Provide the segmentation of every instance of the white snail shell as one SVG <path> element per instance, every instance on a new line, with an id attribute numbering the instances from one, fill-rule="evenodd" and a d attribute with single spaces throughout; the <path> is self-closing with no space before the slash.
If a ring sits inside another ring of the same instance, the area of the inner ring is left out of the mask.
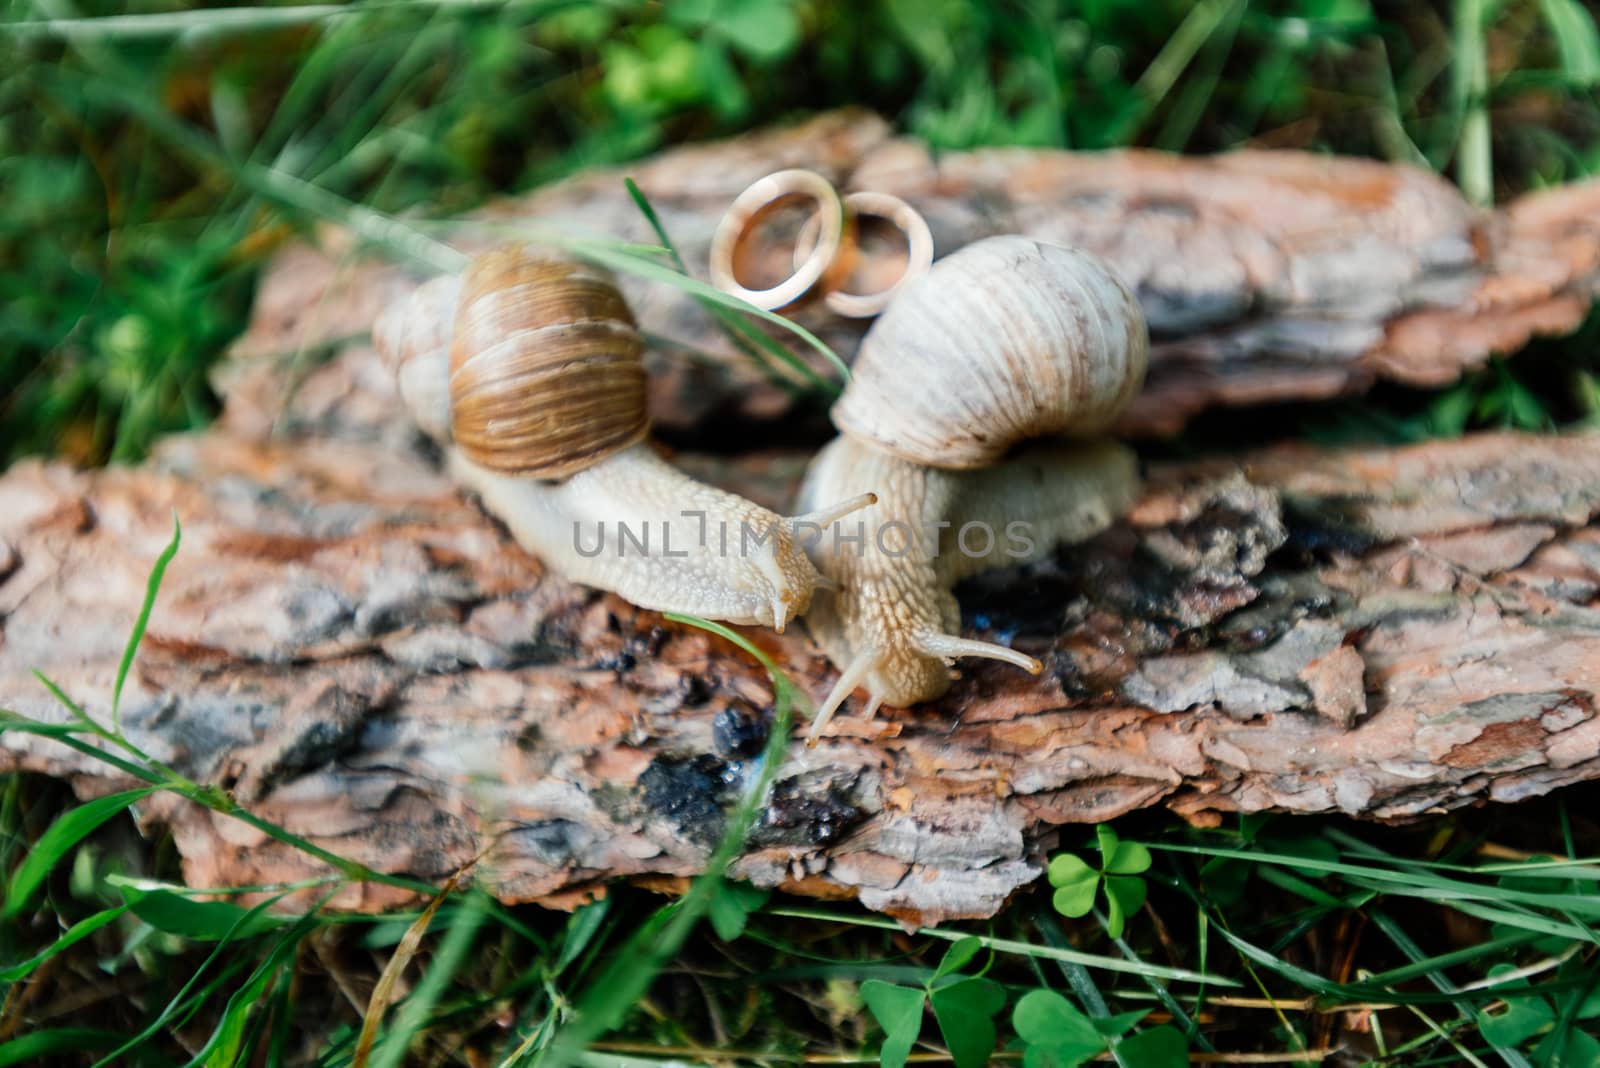
<path id="1" fill-rule="evenodd" d="M 812 725 L 813 740 L 852 690 L 866 688 L 868 718 L 880 703 L 909 704 L 939 697 L 950 684 L 950 665 L 957 656 L 1000 659 L 1037 673 L 1040 663 L 1008 647 L 959 637 L 960 609 L 950 587 L 976 570 L 1045 556 L 1056 544 L 1089 538 L 1133 501 L 1138 486 L 1137 461 L 1127 449 L 1105 442 L 1069 446 L 1046 441 L 1007 456 L 1030 439 L 1094 435 L 1115 420 L 1142 385 L 1149 349 L 1145 322 L 1135 298 L 1107 267 L 1085 252 L 1007 235 L 977 242 L 943 260 L 901 294 L 863 340 L 848 387 L 831 414 L 843 434 L 813 461 L 801 492 L 801 504 L 871 489 L 880 502 L 863 513 L 864 537 L 824 539 L 812 552 L 813 562 L 836 588 L 818 593 L 806 626 L 842 672 Z M 1006 560 L 989 548 L 978 557 L 956 552 L 947 532 L 972 522 L 987 527 L 991 538 L 1021 521 L 1032 549 Z"/>
<path id="2" fill-rule="evenodd" d="M 449 362 L 455 310 L 460 298 L 462 278 L 454 274 L 431 279 L 380 316 L 373 325 L 373 346 L 385 357 L 395 375 L 401 397 L 419 427 L 430 437 L 443 444 L 452 439 L 450 423 Z"/>
<path id="3" fill-rule="evenodd" d="M 919 464 L 958 469 L 990 466 L 1021 441 L 1048 435 L 1088 436 L 1104 430 L 1128 405 L 1143 383 L 1149 340 L 1136 298 L 1101 261 L 1082 251 L 1009 234 L 978 241 L 935 263 L 928 274 L 909 285 L 872 327 L 859 348 L 848 389 L 831 411 L 838 429 L 875 447 Z"/>

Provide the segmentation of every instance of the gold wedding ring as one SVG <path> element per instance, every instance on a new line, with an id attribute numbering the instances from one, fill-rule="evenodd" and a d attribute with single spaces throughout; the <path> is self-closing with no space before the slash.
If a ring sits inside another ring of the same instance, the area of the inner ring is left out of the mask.
<path id="1" fill-rule="evenodd" d="M 866 317 L 878 314 L 907 283 L 927 270 L 933 259 L 933 240 L 926 221 L 906 200 L 887 194 L 861 191 L 842 197 L 825 177 L 808 170 L 790 169 L 771 174 L 754 183 L 736 198 L 716 228 L 710 251 L 710 280 L 722 290 L 765 310 L 784 311 L 820 295 L 833 313 L 847 317 Z M 793 258 L 793 274 L 769 289 L 752 289 L 739 281 L 738 274 L 751 250 L 750 241 L 764 220 L 796 202 L 809 201 L 817 206 L 797 235 Z M 857 265 L 857 216 L 883 218 L 906 235 L 906 268 L 893 284 L 870 293 L 853 293 L 842 290 Z"/>
<path id="2" fill-rule="evenodd" d="M 844 200 L 846 208 L 857 220 L 864 217 L 884 218 L 904 234 L 907 242 L 906 267 L 894 283 L 874 293 L 852 293 L 836 287 L 825 294 L 824 303 L 831 311 L 843 317 L 860 318 L 875 316 L 886 308 L 894 296 L 910 282 L 928 270 L 933 260 L 933 242 L 931 232 L 924 218 L 902 198 L 888 194 L 865 191 L 848 194 Z M 797 266 L 814 252 L 818 227 L 814 216 L 803 227 L 796 239 L 795 262 Z"/>
<path id="3" fill-rule="evenodd" d="M 736 198 L 719 224 L 711 243 L 710 270 L 712 282 L 719 288 L 764 310 L 779 311 L 798 305 L 820 288 L 828 290 L 850 274 L 854 255 L 853 222 L 839 194 L 823 176 L 800 168 L 773 173 L 755 182 Z M 809 255 L 798 262 L 793 274 L 770 289 L 751 289 L 739 281 L 735 272 L 748 241 L 765 218 L 797 201 L 814 201 L 818 236 Z"/>

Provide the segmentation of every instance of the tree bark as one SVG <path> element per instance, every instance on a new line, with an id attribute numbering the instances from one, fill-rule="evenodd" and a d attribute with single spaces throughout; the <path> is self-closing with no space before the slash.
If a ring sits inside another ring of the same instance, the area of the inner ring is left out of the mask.
<path id="1" fill-rule="evenodd" d="M 407 282 L 399 272 L 297 248 L 268 276 L 250 335 L 221 379 L 228 405 L 213 429 L 165 441 L 146 464 L 87 472 L 27 461 L 0 480 L 0 705 L 56 723 L 67 716 L 30 673 L 37 668 L 102 719 L 150 568 L 180 515 L 185 531 L 121 702 L 122 728 L 146 751 L 322 846 L 376 868 L 437 881 L 481 854 L 476 876 L 505 900 L 572 904 L 619 876 L 682 878 L 701 869 L 770 726 L 772 690 L 758 664 L 726 642 L 553 576 L 453 489 L 364 340 L 334 343 L 324 363 L 266 357 L 360 332 Z M 1511 801 L 1600 775 L 1600 437 L 1488 434 L 1400 449 L 1325 451 L 1301 445 L 1151 468 L 1148 491 L 1129 517 L 1093 541 L 1026 569 L 989 572 L 960 588 L 967 633 L 1007 639 L 1048 666 L 1038 679 L 1002 665 L 971 665 L 945 700 L 840 725 L 813 750 L 794 740 L 738 874 L 807 894 L 856 896 L 868 907 L 922 922 L 988 915 L 1039 872 L 1057 824 L 1098 821 L 1160 803 L 1201 824 L 1241 811 L 1335 812 L 1397 820 L 1487 800 Z M 1274 365 L 1301 389 L 1316 366 L 1338 370 L 1340 390 L 1374 372 L 1441 381 L 1523 329 L 1567 322 L 1527 310 L 1585 303 L 1593 288 L 1593 219 L 1561 214 L 1595 188 L 1548 193 L 1483 222 L 1431 178 L 1372 164 L 1256 153 L 1209 161 L 980 152 L 932 164 L 869 118 L 837 116 L 744 145 L 676 150 L 635 171 L 683 243 L 748 180 L 779 165 L 806 163 L 873 188 L 935 190 L 922 199 L 944 247 L 1003 223 L 1068 237 L 1135 203 L 1145 224 L 1170 223 L 1168 255 L 1197 258 L 1207 243 L 1261 270 L 1230 292 L 1254 306 L 1225 320 L 1199 276 L 1159 283 L 1171 261 L 1152 255 L 1139 291 L 1171 330 L 1153 389 L 1198 389 L 1190 408 L 1240 396 L 1208 390 Z M 286 882 L 322 872 L 320 864 L 231 819 L 161 794 L 140 807 L 143 820 L 170 825 L 195 886 Z M 1480 296 L 1446 308 L 1382 313 L 1376 338 L 1319 365 L 1344 335 L 1306 310 L 1373 308 L 1368 277 L 1404 261 L 1417 284 L 1462 247 L 1478 259 L 1445 273 Z M 720 418 L 775 419 L 732 362 L 684 370 L 658 398 L 683 437 L 718 441 Z M 1493 301 L 1481 294 L 1506 285 L 1472 236 L 1538 232 L 1591 243 L 1587 267 Z M 775 507 L 786 504 L 810 451 L 789 445 L 734 458 L 685 451 L 675 459 L 695 473 Z M 85 796 L 129 785 L 115 769 L 43 738 L 0 734 L 0 767 L 68 776 Z M 835 673 L 799 630 L 749 633 L 815 700 Z M 576 179 L 526 201 L 541 211 L 595 200 L 593 226 L 611 223 L 614 175 Z M 1198 353 L 1276 320 L 1302 348 Z M 688 305 L 657 292 L 651 314 L 712 346 Z M 398 903 L 403 891 L 351 884 L 335 904 L 373 910 Z M 1190 190 L 1182 211 L 1136 175 Z M 1100 247 L 1145 247 L 1128 221 Z"/>
<path id="2" fill-rule="evenodd" d="M 1600 292 L 1600 179 L 1531 194 L 1494 213 L 1473 209 L 1445 180 L 1416 168 L 1296 152 L 1244 150 L 1202 159 L 1135 150 L 1087 153 L 1029 149 L 986 149 L 937 157 L 867 113 L 846 111 L 732 141 L 679 148 L 625 167 L 590 172 L 487 207 L 476 222 L 528 222 L 654 244 L 657 238 L 622 184 L 631 175 L 657 211 L 691 270 L 704 279 L 711 236 L 724 210 L 746 185 L 778 168 L 805 165 L 846 189 L 901 195 L 928 219 L 939 255 L 994 233 L 1019 233 L 1085 247 L 1110 263 L 1139 295 L 1155 339 L 1148 385 L 1119 429 L 1139 436 L 1171 434 L 1205 408 L 1328 398 L 1365 389 L 1380 378 L 1415 386 L 1440 387 L 1494 355 L 1515 352 L 1534 336 L 1566 333 L 1578 325 Z M 726 341 L 703 309 L 677 289 L 624 277 L 623 286 L 646 333 L 675 342 L 651 354 L 652 411 L 656 426 L 680 444 L 723 449 L 732 423 L 747 439 L 789 440 L 821 424 L 818 406 L 764 377 Z M 377 312 L 421 276 L 357 251 L 348 239 L 332 234 L 321 249 L 300 246 L 281 256 L 261 286 L 253 328 L 238 352 L 289 356 L 366 332 Z M 866 326 L 814 307 L 794 316 L 850 359 Z M 464 228 L 454 242 L 468 248 L 505 237 Z M 768 267 L 781 276 L 790 248 L 770 248 Z M 259 388 L 280 389 L 283 377 L 269 366 Z"/>

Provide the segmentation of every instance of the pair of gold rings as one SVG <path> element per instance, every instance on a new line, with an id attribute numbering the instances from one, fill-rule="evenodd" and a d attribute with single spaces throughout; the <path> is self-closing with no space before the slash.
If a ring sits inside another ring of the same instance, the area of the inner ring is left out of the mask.
<path id="1" fill-rule="evenodd" d="M 930 229 L 920 214 L 905 201 L 888 193 L 861 192 L 842 195 L 825 177 L 805 169 L 790 169 L 773 173 L 755 182 L 736 198 L 718 225 L 711 244 L 710 271 L 712 282 L 720 289 L 765 310 L 785 311 L 820 296 L 831 311 L 840 316 L 862 318 L 879 314 L 905 285 L 928 270 L 934 255 Z M 749 288 L 737 277 L 737 267 L 750 251 L 750 243 L 762 223 L 781 210 L 808 201 L 816 207 L 796 237 L 791 274 L 776 285 L 762 289 Z M 843 289 L 858 264 L 857 220 L 861 217 L 882 218 L 906 235 L 906 268 L 890 286 L 868 293 L 852 293 Z"/>

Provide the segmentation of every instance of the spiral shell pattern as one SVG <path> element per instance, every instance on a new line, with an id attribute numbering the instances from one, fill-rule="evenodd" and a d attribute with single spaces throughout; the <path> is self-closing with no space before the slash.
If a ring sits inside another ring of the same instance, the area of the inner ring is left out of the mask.
<path id="1" fill-rule="evenodd" d="M 1103 263 L 1086 252 L 1010 234 L 978 241 L 943 259 L 901 293 L 863 339 L 848 388 L 832 410 L 834 425 L 849 435 L 915 463 L 961 470 L 991 465 L 1022 441 L 1048 435 L 1084 436 L 1102 431 L 1126 408 L 1144 381 L 1149 337 L 1137 299 Z"/>
<path id="2" fill-rule="evenodd" d="M 641 341 L 634 319 L 612 276 L 603 269 L 536 247 L 507 246 L 475 258 L 465 273 L 455 315 L 449 372 L 451 427 L 456 444 L 471 460 L 491 470 L 548 479 L 564 478 L 643 439 L 649 428 Z"/>

